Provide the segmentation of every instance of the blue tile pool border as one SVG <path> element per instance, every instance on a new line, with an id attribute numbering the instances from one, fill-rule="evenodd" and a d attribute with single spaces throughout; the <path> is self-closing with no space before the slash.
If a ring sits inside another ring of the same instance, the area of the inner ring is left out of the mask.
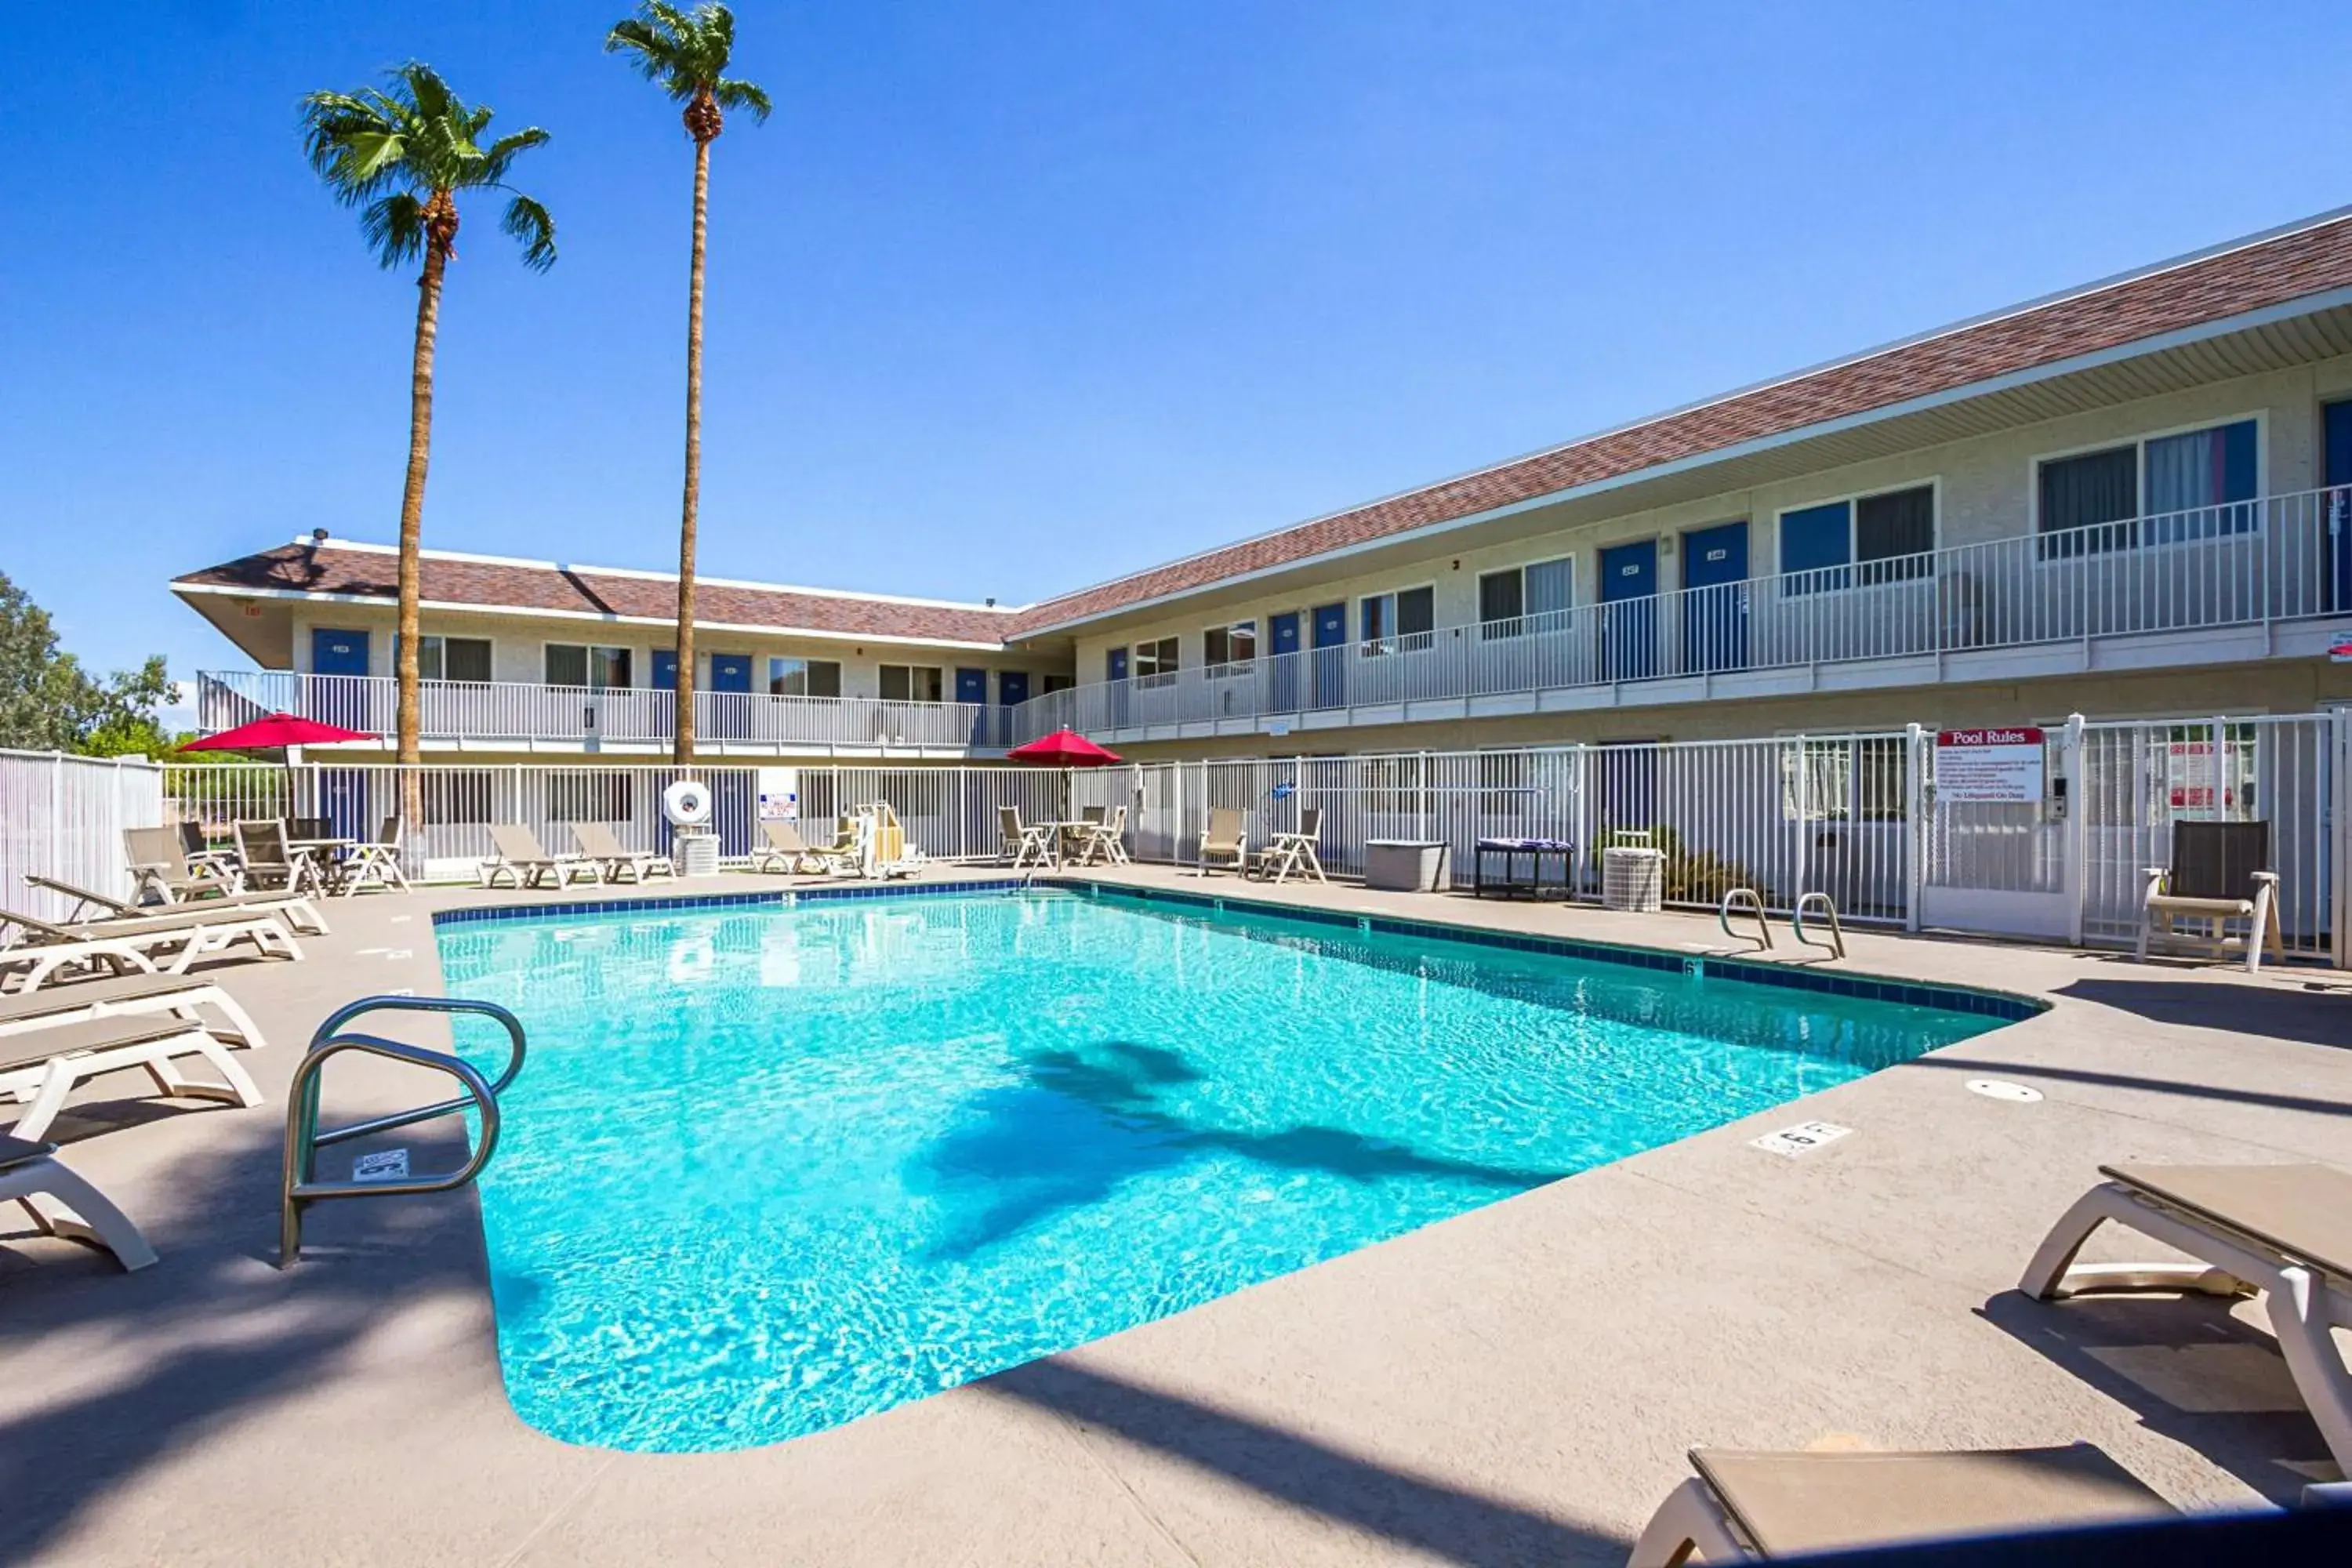
<path id="1" fill-rule="evenodd" d="M 1443 941 L 1971 1014 L 2016 1023 L 2048 1011 L 2047 1002 L 2010 993 L 1664 950 L 1576 938 L 1530 935 L 1441 921 L 1348 913 L 1229 894 L 1055 879 L 992 878 L 938 882 L 820 886 L 747 892 L 622 898 L 458 908 L 434 912 L 434 926 L 597 915 L 777 907 L 863 900 L 982 894 L 1017 895 L 1035 888 L 1092 899 L 1245 912 L 1254 917 L 1370 933 Z"/>

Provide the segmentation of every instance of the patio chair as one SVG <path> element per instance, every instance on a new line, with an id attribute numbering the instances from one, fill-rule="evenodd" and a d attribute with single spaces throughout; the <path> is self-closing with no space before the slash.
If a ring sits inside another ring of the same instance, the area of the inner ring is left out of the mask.
<path id="1" fill-rule="evenodd" d="M 786 874 L 801 874 L 823 869 L 822 863 L 802 837 L 795 822 L 770 819 L 761 821 L 762 843 L 753 848 L 752 869 L 756 872 L 765 872 L 781 868 Z"/>
<path id="2" fill-rule="evenodd" d="M 331 819 L 321 816 L 296 816 L 288 819 L 289 836 L 293 840 L 321 840 L 336 837 Z"/>
<path id="3" fill-rule="evenodd" d="M 1046 825 L 1024 826 L 1018 807 L 1002 805 L 998 809 L 1000 826 L 1000 861 L 1009 857 L 1012 868 L 1019 869 L 1033 863 L 1041 866 L 1050 865 L 1053 856 L 1051 839 L 1052 828 Z"/>
<path id="4" fill-rule="evenodd" d="M 603 880 L 608 882 L 644 881 L 656 874 L 676 878 L 677 868 L 670 857 L 627 849 L 620 842 L 609 825 L 602 823 L 574 823 L 570 826 L 583 855 L 595 863 Z"/>
<path id="5" fill-rule="evenodd" d="M 1273 834 L 1270 844 L 1252 858 L 1247 871 L 1250 875 L 1267 878 L 1278 884 L 1295 870 L 1305 870 L 1319 882 L 1328 881 L 1317 854 L 1324 808 L 1302 807 L 1297 829 Z"/>
<path id="6" fill-rule="evenodd" d="M 304 893 L 319 891 L 319 869 L 308 855 L 295 851 L 290 845 L 287 824 L 280 819 L 240 820 L 234 826 L 245 884 L 254 889 L 278 889 Z"/>
<path id="7" fill-rule="evenodd" d="M 1115 865 L 1130 863 L 1123 843 L 1128 808 L 1122 805 L 1110 811 L 1108 819 L 1096 822 L 1085 830 L 1077 860 L 1080 866 L 1093 864 L 1098 857 L 1104 863 Z"/>
<path id="8" fill-rule="evenodd" d="M 866 877 L 871 845 L 870 822 L 863 816 L 846 815 L 836 818 L 835 839 L 826 847 L 811 847 L 811 855 L 819 864 L 819 869 L 827 876 Z"/>
<path id="9" fill-rule="evenodd" d="M 261 956 L 278 955 L 298 960 L 305 956 L 293 934 L 274 910 L 214 909 L 175 905 L 166 913 L 66 925 L 0 909 L 0 927 L 14 927 L 19 934 L 12 943 L 0 946 L 0 990 L 34 991 L 53 977 L 99 966 L 116 973 L 155 971 L 154 953 L 173 949 L 170 973 L 183 973 L 196 958 L 222 952 L 237 942 L 250 942 Z"/>
<path id="10" fill-rule="evenodd" d="M 201 1006 L 213 1008 L 226 1020 L 227 1027 L 214 1026 L 215 1037 L 234 1047 L 259 1048 L 266 1041 L 246 1009 L 216 984 L 203 976 L 135 973 L 52 985 L 37 991 L 0 995 L 0 1037 L 59 1024 L 101 1017 L 169 1014 L 191 1021 L 202 1022 Z"/>
<path id="11" fill-rule="evenodd" d="M 241 890 L 241 876 L 233 859 L 207 850 L 202 866 L 192 860 L 180 827 L 124 828 L 122 837 L 128 866 L 133 879 L 133 903 L 152 895 L 158 901 L 170 903 L 208 894 L 229 894 Z"/>
<path id="12" fill-rule="evenodd" d="M 540 887 L 547 877 L 554 877 L 556 887 L 567 886 L 574 874 L 593 882 L 599 879 L 596 865 L 581 856 L 569 853 L 551 855 L 542 848 L 530 828 L 520 824 L 491 824 L 488 828 L 493 843 L 493 852 L 480 862 L 480 886 L 487 888 L 497 886 L 499 876 L 510 877 L 518 889 Z"/>
<path id="13" fill-rule="evenodd" d="M 1934 1539 L 2171 1518 L 2176 1510 L 2104 1452 L 2086 1442 L 2059 1447 L 1911 1453 L 1689 1451 L 1694 1476 L 1667 1497 L 1637 1540 L 1627 1568 L 1675 1568 L 1695 1559 L 1709 1564 Z"/>
<path id="14" fill-rule="evenodd" d="M 185 862 L 194 875 L 215 878 L 226 883 L 230 893 L 242 890 L 242 868 L 240 859 L 233 847 L 215 847 L 207 837 L 201 823 L 185 818 L 176 826 Z"/>
<path id="15" fill-rule="evenodd" d="M 2265 946 L 2276 960 L 2283 960 L 2283 942 L 2276 907 L 2279 875 L 2270 870 L 2270 826 L 2268 822 L 2183 821 L 2173 823 L 2170 868 L 2147 868 L 2137 952 L 2140 961 L 2147 958 L 2151 939 L 2190 944 L 2215 956 L 2229 956 L 2242 947 L 2248 973 L 2257 973 Z M 2175 917 L 2206 920 L 2210 934 L 2200 938 L 2175 931 Z M 2224 935 L 2224 922 L 2234 918 L 2251 921 L 2242 944 Z"/>
<path id="16" fill-rule="evenodd" d="M 157 1256 L 134 1224 L 94 1186 L 54 1158 L 57 1145 L 9 1133 L 0 1133 L 0 1201 L 15 1201 L 44 1233 L 102 1247 L 110 1252 L 127 1272 L 153 1265 Z"/>
<path id="17" fill-rule="evenodd" d="M 2093 1187 L 2059 1219 L 2030 1260 L 2018 1289 L 2044 1301 L 2099 1289 L 2187 1291 L 2231 1296 L 2263 1292 L 2273 1330 L 2290 1372 L 2338 1467 L 2352 1473 L 2352 1376 L 2331 1335 L 2331 1326 L 2352 1327 L 2352 1173 L 2315 1163 L 2263 1165 L 2100 1166 L 2105 1181 Z M 2112 1221 L 2188 1255 L 2192 1263 L 2077 1264 L 2074 1257 L 2094 1229 Z"/>
<path id="18" fill-rule="evenodd" d="M 354 845 L 344 860 L 339 891 L 348 898 L 369 885 L 406 892 L 411 889 L 402 863 L 404 846 L 404 823 L 398 813 L 383 817 L 375 838 Z"/>
<path id="19" fill-rule="evenodd" d="M 126 1068 L 144 1068 L 163 1096 L 230 1101 L 247 1108 L 263 1103 L 258 1089 L 205 1023 L 184 1018 L 68 1018 L 0 1038 L 0 1091 L 27 1106 L 11 1131 L 19 1138 L 39 1140 L 79 1083 Z M 189 1078 L 180 1072 L 176 1058 L 188 1056 L 200 1057 L 223 1079 L 218 1085 Z"/>
<path id="20" fill-rule="evenodd" d="M 173 895 L 158 904 L 124 900 L 58 881 L 46 882 L 53 889 L 80 901 L 74 917 L 110 915 L 124 918 L 158 918 L 199 909 L 211 912 L 236 910 L 281 912 L 290 926 L 307 935 L 331 933 L 318 902 L 300 890 L 233 891 L 229 883 L 211 877 L 144 878 L 137 893 L 164 888 Z M 150 862 L 150 868 L 174 873 L 184 863 L 167 859 Z M 126 830 L 126 835 L 143 833 L 169 835 L 169 829 Z"/>
<path id="21" fill-rule="evenodd" d="M 1247 867 L 1247 847 L 1244 829 L 1244 815 L 1239 809 L 1217 807 L 1210 811 L 1207 824 L 1201 836 L 1197 858 L 1199 874 L 1206 876 L 1213 858 L 1239 870 Z"/>
<path id="22" fill-rule="evenodd" d="M 1087 805 L 1080 810 L 1079 819 L 1085 823 L 1100 826 L 1106 822 L 1108 810 L 1105 805 Z"/>

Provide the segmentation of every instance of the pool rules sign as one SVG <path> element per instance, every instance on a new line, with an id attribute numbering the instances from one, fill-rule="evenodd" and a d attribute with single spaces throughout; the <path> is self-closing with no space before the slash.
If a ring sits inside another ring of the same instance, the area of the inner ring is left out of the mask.
<path id="1" fill-rule="evenodd" d="M 2038 804 L 2044 798 L 2044 731 L 2032 727 L 1942 731 L 1937 736 L 1934 776 L 1937 802 Z"/>

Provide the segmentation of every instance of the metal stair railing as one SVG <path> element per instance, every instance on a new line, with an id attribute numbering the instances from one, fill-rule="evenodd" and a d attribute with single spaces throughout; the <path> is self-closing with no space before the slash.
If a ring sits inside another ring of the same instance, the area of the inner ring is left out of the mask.
<path id="1" fill-rule="evenodd" d="M 494 1004 L 464 999 L 381 995 L 359 999 L 333 1012 L 318 1026 L 289 1086 L 281 1185 L 280 1269 L 290 1267 L 299 1257 L 302 1216 L 306 1205 L 319 1201 L 442 1192 L 463 1186 L 476 1178 L 495 1152 L 500 1127 L 499 1098 L 520 1071 L 526 1052 L 523 1026 L 511 1012 Z M 312 1175 L 317 1149 L 461 1112 L 478 1110 L 482 1123 L 470 1157 L 455 1172 L 371 1181 L 318 1181 Z M 456 1079 L 466 1092 L 445 1100 L 323 1131 L 318 1128 L 320 1073 L 333 1057 L 353 1051 L 440 1071 Z M 378 1011 L 482 1016 L 497 1020 L 509 1035 L 510 1057 L 495 1081 L 453 1054 L 364 1033 L 344 1033 L 344 1026 L 357 1017 Z"/>

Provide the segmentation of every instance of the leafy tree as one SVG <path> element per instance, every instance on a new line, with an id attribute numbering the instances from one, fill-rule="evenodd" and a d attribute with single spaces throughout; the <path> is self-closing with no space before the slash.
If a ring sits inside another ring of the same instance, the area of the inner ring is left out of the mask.
<path id="1" fill-rule="evenodd" d="M 428 463 L 439 305 L 447 265 L 457 256 L 460 193 L 494 190 L 508 194 L 500 229 L 521 243 L 525 265 L 542 271 L 556 260 L 554 223 L 544 206 L 506 183 L 512 164 L 522 153 L 546 144 L 549 133 L 533 126 L 485 142 L 493 110 L 462 102 L 431 67 L 414 61 L 389 74 L 384 89 L 310 93 L 300 101 L 305 152 L 312 166 L 340 204 L 359 208 L 362 238 L 385 269 L 419 263 L 419 293 L 412 361 L 410 438 L 400 521 L 398 566 L 397 761 L 419 762 L 418 616 L 422 510 Z"/>
<path id="2" fill-rule="evenodd" d="M 160 752 L 172 743 L 156 719 L 156 710 L 170 700 L 172 690 L 162 655 L 152 657 L 137 670 L 95 679 L 72 654 L 61 651 L 50 617 L 4 574 L 0 572 L 0 747 L 108 755 Z"/>
<path id="3" fill-rule="evenodd" d="M 765 91 L 751 82 L 727 77 L 734 39 L 733 14 L 722 4 L 704 4 L 690 14 L 661 0 L 643 0 L 635 16 L 614 26 L 605 41 L 606 51 L 627 54 L 642 75 L 685 106 L 681 119 L 695 148 L 691 233 L 685 454 L 676 641 L 674 758 L 679 765 L 692 763 L 694 749 L 693 707 L 695 578 L 699 479 L 701 374 L 708 193 L 711 142 L 722 132 L 724 110 L 741 109 L 764 122 L 772 107 Z"/>

